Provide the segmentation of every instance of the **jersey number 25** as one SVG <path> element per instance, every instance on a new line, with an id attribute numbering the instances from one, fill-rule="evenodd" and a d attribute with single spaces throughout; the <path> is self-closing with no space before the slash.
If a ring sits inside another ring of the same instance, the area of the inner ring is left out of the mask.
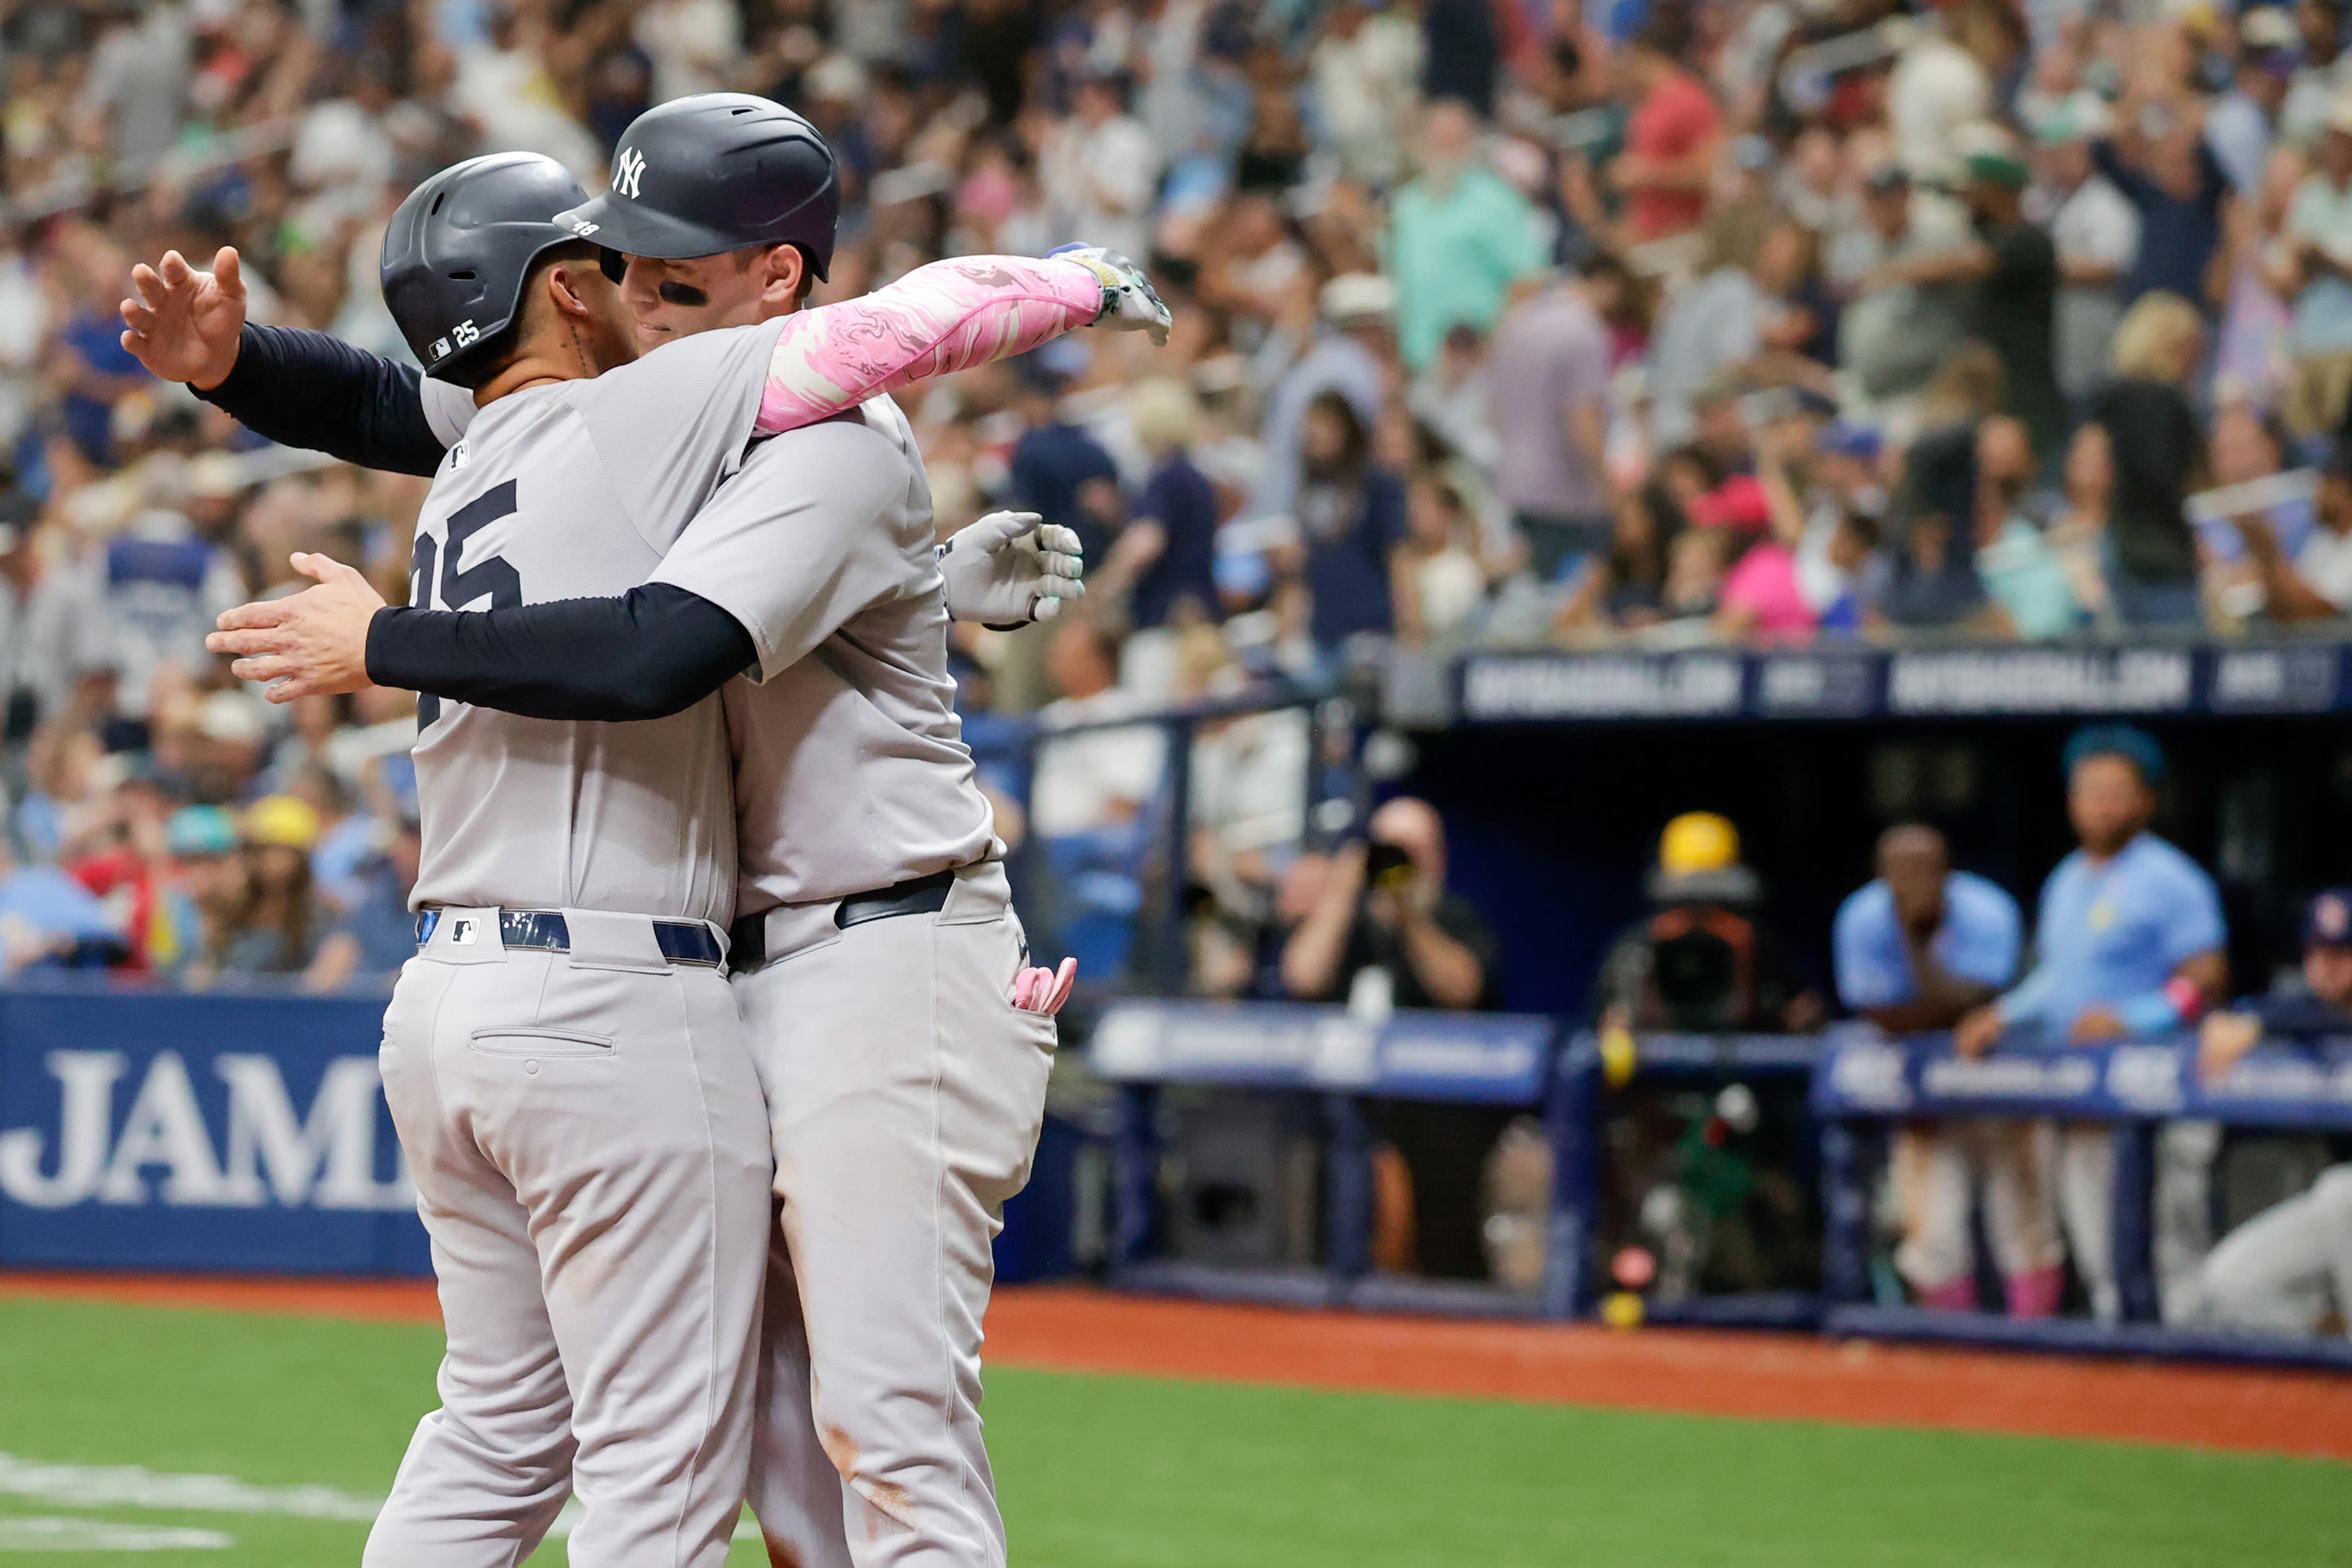
<path id="1" fill-rule="evenodd" d="M 412 552 L 411 607 L 449 609 L 471 607 L 487 595 L 491 609 L 519 606 L 523 601 L 519 574 L 504 558 L 491 554 L 462 571 L 458 569 L 467 539 L 490 523 L 518 510 L 516 481 L 509 479 L 453 512 L 447 521 L 446 551 L 438 547 L 431 535 L 419 531 Z M 420 733 L 439 717 L 439 700 L 428 694 L 418 698 L 418 722 Z"/>

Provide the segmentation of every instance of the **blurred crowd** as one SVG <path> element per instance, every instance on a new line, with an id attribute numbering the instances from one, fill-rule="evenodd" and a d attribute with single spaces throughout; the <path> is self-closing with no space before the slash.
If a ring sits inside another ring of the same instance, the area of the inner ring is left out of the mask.
<path id="1" fill-rule="evenodd" d="M 527 147 L 601 184 L 616 136 L 650 102 L 722 87 L 764 92 L 806 112 L 838 151 L 849 203 L 827 300 L 860 293 L 937 256 L 1097 241 L 1146 258 L 1176 314 L 1172 343 L 1085 334 L 910 395 L 944 532 L 1007 503 L 1075 528 L 1090 557 L 1087 615 L 1055 629 L 955 632 L 965 710 L 1089 723 L 1286 679 L 1312 691 L 1464 647 L 2223 633 L 2291 624 L 2328 631 L 2352 605 L 2352 461 L 2337 442 L 2352 377 L 2352 77 L 2336 0 L 2252 5 L 1971 0 L 1907 10 L 1869 0 L 5 0 L 0 5 L 6 221 L 0 232 L 0 677 L 16 931 L 7 952 L 156 972 L 369 976 L 383 954 L 372 889 L 399 886 L 414 814 L 399 696 L 275 710 L 201 651 L 220 607 L 285 588 L 296 548 L 355 561 L 398 595 L 420 485 L 282 452 L 139 369 L 115 340 L 131 262 L 237 246 L 257 316 L 405 355 L 373 279 L 383 218 L 419 176 L 474 152 Z M 1268 914 L 1302 823 L 1291 781 L 1328 763 L 1297 713 L 1225 722 L 1199 786 L 1218 829 L 1192 868 L 1231 908 Z M 1133 733 L 1039 765 L 1034 812 L 1058 858 L 1117 917 L 1160 753 Z"/>

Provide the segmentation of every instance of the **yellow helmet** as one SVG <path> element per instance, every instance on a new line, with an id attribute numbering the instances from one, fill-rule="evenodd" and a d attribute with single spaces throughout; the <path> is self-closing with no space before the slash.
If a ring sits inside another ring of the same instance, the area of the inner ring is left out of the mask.
<path id="1" fill-rule="evenodd" d="M 321 822 L 316 810 L 308 803 L 292 795 L 276 795 L 257 801 L 244 813 L 243 836 L 247 843 L 258 846 L 277 845 L 306 851 L 314 847 L 321 834 Z"/>
<path id="2" fill-rule="evenodd" d="M 1720 870 L 1739 865 L 1740 848 L 1737 828 L 1727 817 L 1712 812 L 1684 813 L 1670 821 L 1661 835 L 1658 868 L 1668 876 L 1682 876 Z"/>

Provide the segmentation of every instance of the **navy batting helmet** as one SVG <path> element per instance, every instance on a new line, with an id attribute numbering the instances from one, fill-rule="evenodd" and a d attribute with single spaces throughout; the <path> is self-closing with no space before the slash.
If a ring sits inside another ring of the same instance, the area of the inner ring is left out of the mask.
<path id="1" fill-rule="evenodd" d="M 789 243 L 800 248 L 817 279 L 827 277 L 839 214 L 840 188 L 834 154 L 817 130 L 802 117 L 772 100 L 740 93 L 709 93 L 674 100 L 648 110 L 633 121 L 620 140 L 607 192 L 561 216 L 574 234 L 618 252 L 673 260 Z"/>
<path id="2" fill-rule="evenodd" d="M 382 287 L 386 304 L 427 374 L 461 384 L 488 359 L 493 342 L 519 315 L 523 288 L 536 260 L 552 247 L 578 242 L 574 230 L 556 221 L 556 215 L 583 200 L 584 189 L 561 163 L 537 153 L 508 153 L 472 158 L 439 172 L 420 184 L 398 207 L 385 229 L 381 265 Z"/>

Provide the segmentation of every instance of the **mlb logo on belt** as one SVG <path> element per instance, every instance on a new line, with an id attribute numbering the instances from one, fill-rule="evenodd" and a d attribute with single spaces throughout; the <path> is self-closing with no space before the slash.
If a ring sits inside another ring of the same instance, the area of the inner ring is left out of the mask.
<path id="1" fill-rule="evenodd" d="M 479 921 L 470 919 L 461 919 L 453 921 L 449 941 L 452 945 L 470 945 L 478 941 L 479 931 Z"/>

